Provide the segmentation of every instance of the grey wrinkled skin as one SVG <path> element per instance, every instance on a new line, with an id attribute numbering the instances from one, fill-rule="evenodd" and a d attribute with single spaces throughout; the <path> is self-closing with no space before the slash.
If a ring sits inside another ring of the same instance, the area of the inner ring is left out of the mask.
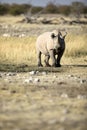
<path id="1" fill-rule="evenodd" d="M 60 61 L 65 49 L 65 40 L 64 40 L 66 35 L 62 36 L 61 32 L 57 30 L 55 30 L 51 32 L 46 32 L 40 35 L 37 39 L 36 44 L 37 58 L 38 62 L 38 66 L 43 66 L 41 62 L 41 54 L 45 55 L 45 59 L 44 61 L 46 66 L 51 66 L 49 63 L 49 59 L 51 58 L 52 62 L 52 66 L 57 67 L 58 67 L 62 66 L 60 65 Z"/>

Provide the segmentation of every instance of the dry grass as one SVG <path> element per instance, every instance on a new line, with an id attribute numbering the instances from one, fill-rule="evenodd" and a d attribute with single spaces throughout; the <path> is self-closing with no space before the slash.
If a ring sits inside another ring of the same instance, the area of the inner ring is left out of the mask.
<path id="1" fill-rule="evenodd" d="M 22 20 L 23 16 L 14 16 L 16 17 L 8 15 L 6 16 L 5 14 L 4 16 L 0 16 L 0 23 L 4 24 L 2 23 L 9 24 L 13 24 L 17 22 L 18 21 Z"/>
<path id="2" fill-rule="evenodd" d="M 18 64 L 25 63 L 31 65 L 35 65 L 36 63 L 36 54 L 35 45 L 36 37 L 22 37 L 24 38 L 12 37 L 7 38 L 3 37 L 0 37 L 0 62 L 8 62 Z M 83 34 L 77 35 L 68 34 L 68 36 L 66 38 L 66 50 L 64 54 L 64 58 L 62 58 L 62 59 L 63 64 L 65 59 L 65 62 L 67 58 L 76 57 L 80 57 L 87 56 L 87 38 L 86 40 L 87 34 Z"/>
<path id="3" fill-rule="evenodd" d="M 39 29 L 39 33 L 42 33 L 42 29 L 44 31 L 51 30 L 55 28 L 64 28 L 67 30 L 68 28 L 68 34 L 66 38 L 66 49 L 64 55 L 62 59 L 63 64 L 71 63 L 71 60 L 72 58 L 85 57 L 86 60 L 87 54 L 87 29 L 85 24 L 83 29 L 83 27 L 78 25 L 74 26 L 75 25 L 69 26 L 71 25 L 65 25 L 62 27 L 62 25 L 42 25 L 34 24 L 18 23 L 19 20 L 20 22 L 23 18 L 23 16 L 18 17 L 8 16 L 0 16 L 0 24 L 2 25 L 4 24 L 9 25 L 9 24 L 14 26 L 17 27 L 19 28 L 17 29 L 24 28 L 26 30 L 27 28 L 31 28 L 33 29 L 30 29 L 34 31 L 34 27 L 36 30 L 37 31 L 32 33 L 35 33 L 34 34 L 38 32 L 38 28 Z M 20 64 L 25 63 L 29 65 L 33 65 L 37 64 L 36 59 L 36 53 L 35 46 L 36 36 L 34 35 L 33 37 L 33 35 L 29 37 L 21 37 L 23 38 L 15 37 L 4 37 L 0 36 L 0 63 L 7 63 Z M 71 28 L 71 31 L 69 31 L 70 30 Z M 82 28 L 82 33 L 81 31 Z"/>
<path id="4" fill-rule="evenodd" d="M 76 34 L 78 35 L 74 34 L 69 34 L 66 40 L 66 49 L 65 56 L 72 56 L 76 57 L 81 56 L 86 56 L 87 54 L 87 34 L 83 33 L 84 34 Z"/>
<path id="5" fill-rule="evenodd" d="M 0 62 L 9 62 L 19 64 L 24 63 L 28 63 L 30 64 L 35 63 L 35 58 L 36 60 L 35 55 L 36 55 L 35 52 L 35 39 L 37 38 L 33 37 L 20 38 L 14 37 L 8 38 L 0 37 Z"/>

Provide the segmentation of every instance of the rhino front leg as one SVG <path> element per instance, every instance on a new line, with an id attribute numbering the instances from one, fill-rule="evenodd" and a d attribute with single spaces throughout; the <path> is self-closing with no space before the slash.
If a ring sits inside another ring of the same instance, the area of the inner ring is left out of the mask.
<path id="1" fill-rule="evenodd" d="M 50 50 L 49 52 L 51 60 L 52 60 L 52 66 L 56 67 L 56 62 L 54 52 L 54 50 Z"/>
<path id="2" fill-rule="evenodd" d="M 49 63 L 50 56 L 48 54 L 47 56 L 46 54 L 45 59 L 44 61 L 46 66 L 49 67 L 51 66 Z"/>
<path id="3" fill-rule="evenodd" d="M 37 53 L 38 65 L 38 67 L 43 66 L 41 62 L 41 52 L 39 50 Z"/>
<path id="4" fill-rule="evenodd" d="M 64 51 L 65 50 L 62 50 L 58 53 L 56 63 L 56 67 L 61 67 L 60 61 L 63 55 Z"/>

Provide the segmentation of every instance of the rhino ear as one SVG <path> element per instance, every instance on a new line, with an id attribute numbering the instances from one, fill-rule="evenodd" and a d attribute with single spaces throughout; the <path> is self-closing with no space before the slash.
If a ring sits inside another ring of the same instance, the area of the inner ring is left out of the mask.
<path id="1" fill-rule="evenodd" d="M 53 32 L 51 35 L 52 40 L 54 37 L 55 39 L 55 34 Z"/>

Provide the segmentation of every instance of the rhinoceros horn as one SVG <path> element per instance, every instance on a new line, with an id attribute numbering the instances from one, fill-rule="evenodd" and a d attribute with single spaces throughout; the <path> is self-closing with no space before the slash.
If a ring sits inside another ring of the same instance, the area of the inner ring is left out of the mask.
<path id="1" fill-rule="evenodd" d="M 63 38 L 64 40 L 67 34 L 67 32 L 65 32 L 65 36 L 64 34 Z"/>

